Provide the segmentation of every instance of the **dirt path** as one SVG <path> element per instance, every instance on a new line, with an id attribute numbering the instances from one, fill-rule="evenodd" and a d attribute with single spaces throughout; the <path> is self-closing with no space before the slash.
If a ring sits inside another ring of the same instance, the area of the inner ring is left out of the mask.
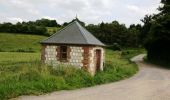
<path id="1" fill-rule="evenodd" d="M 170 100 L 170 70 L 164 69 L 154 65 L 144 63 L 143 61 L 142 63 L 142 59 L 144 55 L 141 55 L 134 57 L 132 60 L 136 62 L 138 65 L 140 69 L 140 71 L 133 77 L 132 78 L 117 82 L 109 84 L 103 85 L 87 88 L 75 90 L 68 91 L 64 91 L 54 92 L 49 94 L 38 96 L 22 96 L 16 99 L 19 100 Z"/>

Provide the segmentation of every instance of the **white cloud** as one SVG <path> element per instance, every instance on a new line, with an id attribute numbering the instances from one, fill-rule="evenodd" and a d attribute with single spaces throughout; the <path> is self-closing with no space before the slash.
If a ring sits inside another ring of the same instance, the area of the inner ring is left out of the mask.
<path id="1" fill-rule="evenodd" d="M 23 22 L 23 19 L 14 17 L 10 17 L 12 18 L 6 18 L 9 20 L 15 22 Z"/>
<path id="2" fill-rule="evenodd" d="M 40 12 L 38 10 L 32 9 L 28 9 L 27 11 L 31 14 L 36 15 L 40 15 Z"/>
<path id="3" fill-rule="evenodd" d="M 58 23 L 63 23 L 63 22 L 72 20 L 76 15 L 77 14 L 79 18 L 87 23 L 92 23 L 96 24 L 102 21 L 106 22 L 110 22 L 114 20 L 117 20 L 128 25 L 132 23 L 140 23 L 140 19 L 145 16 L 143 15 L 150 14 L 156 12 L 156 9 L 159 5 L 160 0 L 143 0 L 141 3 L 141 0 L 0 0 L 0 21 L 12 21 L 12 22 L 16 21 L 16 19 L 14 20 L 8 19 L 13 17 L 22 19 L 25 21 L 25 19 L 32 20 L 34 20 L 42 18 L 56 19 Z M 3 12 L 3 17 L 2 15 Z"/>
<path id="4" fill-rule="evenodd" d="M 140 9 L 140 8 L 134 5 L 127 5 L 127 8 L 130 10 L 138 12 Z"/>

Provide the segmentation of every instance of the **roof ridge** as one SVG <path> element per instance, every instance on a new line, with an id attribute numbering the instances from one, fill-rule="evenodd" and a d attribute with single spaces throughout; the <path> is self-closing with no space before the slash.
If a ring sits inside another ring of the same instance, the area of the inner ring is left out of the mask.
<path id="1" fill-rule="evenodd" d="M 76 21 L 73 21 L 73 22 L 69 24 L 65 27 L 61 29 L 46 39 L 42 40 L 40 43 L 51 38 L 56 35 L 58 34 L 56 33 L 61 33 L 59 32 L 63 31 L 74 23 L 76 23 Z"/>
<path id="2" fill-rule="evenodd" d="M 88 42 L 85 36 L 83 31 L 81 31 L 80 27 L 81 29 L 81 25 L 76 21 L 76 23 L 80 32 L 84 39 L 85 39 L 86 43 L 88 43 Z"/>

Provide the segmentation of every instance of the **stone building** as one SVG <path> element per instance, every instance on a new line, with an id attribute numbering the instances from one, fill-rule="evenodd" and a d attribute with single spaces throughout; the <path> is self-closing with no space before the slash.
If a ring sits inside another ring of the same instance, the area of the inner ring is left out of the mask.
<path id="1" fill-rule="evenodd" d="M 76 21 L 73 22 L 64 28 L 57 32 L 53 35 L 46 39 L 42 41 L 41 42 L 42 48 L 41 59 L 45 64 L 49 64 L 50 65 L 55 66 L 59 64 L 63 64 L 72 65 L 76 67 L 85 69 L 93 75 L 94 75 L 97 70 L 103 70 L 105 56 L 105 52 L 103 48 L 105 45 L 97 39 L 89 32 L 84 28 Z"/>

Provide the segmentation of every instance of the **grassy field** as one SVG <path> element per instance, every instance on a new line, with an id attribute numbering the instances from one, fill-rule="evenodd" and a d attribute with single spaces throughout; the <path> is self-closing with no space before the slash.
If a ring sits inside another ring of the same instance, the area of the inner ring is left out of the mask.
<path id="1" fill-rule="evenodd" d="M 143 50 L 133 49 L 128 49 L 121 51 L 113 51 L 109 49 L 106 50 L 106 62 L 105 66 L 104 71 L 99 72 L 93 77 L 83 70 L 77 69 L 71 66 L 67 67 L 60 65 L 55 69 L 52 69 L 52 66 L 42 65 L 40 62 L 40 45 L 38 42 L 46 37 L 45 36 L 29 35 L 14 34 L 6 33 L 0 33 L 0 50 L 4 52 L 0 52 L 0 99 L 4 100 L 22 95 L 28 95 L 32 94 L 37 95 L 49 92 L 61 90 L 67 90 L 85 87 L 89 87 L 98 84 L 102 84 L 116 81 L 127 78 L 135 74 L 138 69 L 136 65 L 128 60 L 131 57 L 138 54 Z"/>
<path id="2" fill-rule="evenodd" d="M 48 34 L 52 35 L 53 34 L 62 28 L 56 27 L 47 27 L 47 30 Z"/>
<path id="3" fill-rule="evenodd" d="M 40 61 L 40 53 L 26 53 L 12 52 L 0 52 L 0 65 L 10 65 L 18 63 L 25 63 L 29 62 Z"/>
<path id="4" fill-rule="evenodd" d="M 35 35 L 31 35 L 19 34 L 9 33 L 0 33 L 0 51 L 3 52 L 1 51 L 15 52 L 13 51 L 18 52 L 39 52 L 40 50 L 40 46 L 39 42 L 47 37 L 43 36 Z"/>
<path id="5" fill-rule="evenodd" d="M 79 88 L 93 86 L 97 84 L 102 84 L 117 81 L 131 76 L 136 73 L 138 69 L 136 65 L 132 63 L 131 63 L 126 59 L 125 59 L 121 56 L 121 52 L 109 50 L 107 50 L 106 55 L 106 64 L 104 70 L 105 71 L 99 72 L 93 77 L 91 76 L 86 72 L 82 70 L 73 68 L 74 67 L 68 67 L 66 68 L 65 66 L 59 65 L 57 69 L 52 69 L 52 67 L 50 66 L 41 65 L 39 59 L 40 61 L 40 54 L 38 53 L 32 53 L 10 52 L 0 52 L 0 97 L 2 100 L 11 98 L 16 97 L 20 95 L 25 95 L 34 94 L 36 95 L 49 92 L 60 90 L 66 90 Z"/>
<path id="6" fill-rule="evenodd" d="M 143 48 L 125 48 L 127 49 L 123 49 L 122 54 L 122 55 L 125 59 L 129 59 L 139 54 L 146 54 L 146 50 Z"/>

